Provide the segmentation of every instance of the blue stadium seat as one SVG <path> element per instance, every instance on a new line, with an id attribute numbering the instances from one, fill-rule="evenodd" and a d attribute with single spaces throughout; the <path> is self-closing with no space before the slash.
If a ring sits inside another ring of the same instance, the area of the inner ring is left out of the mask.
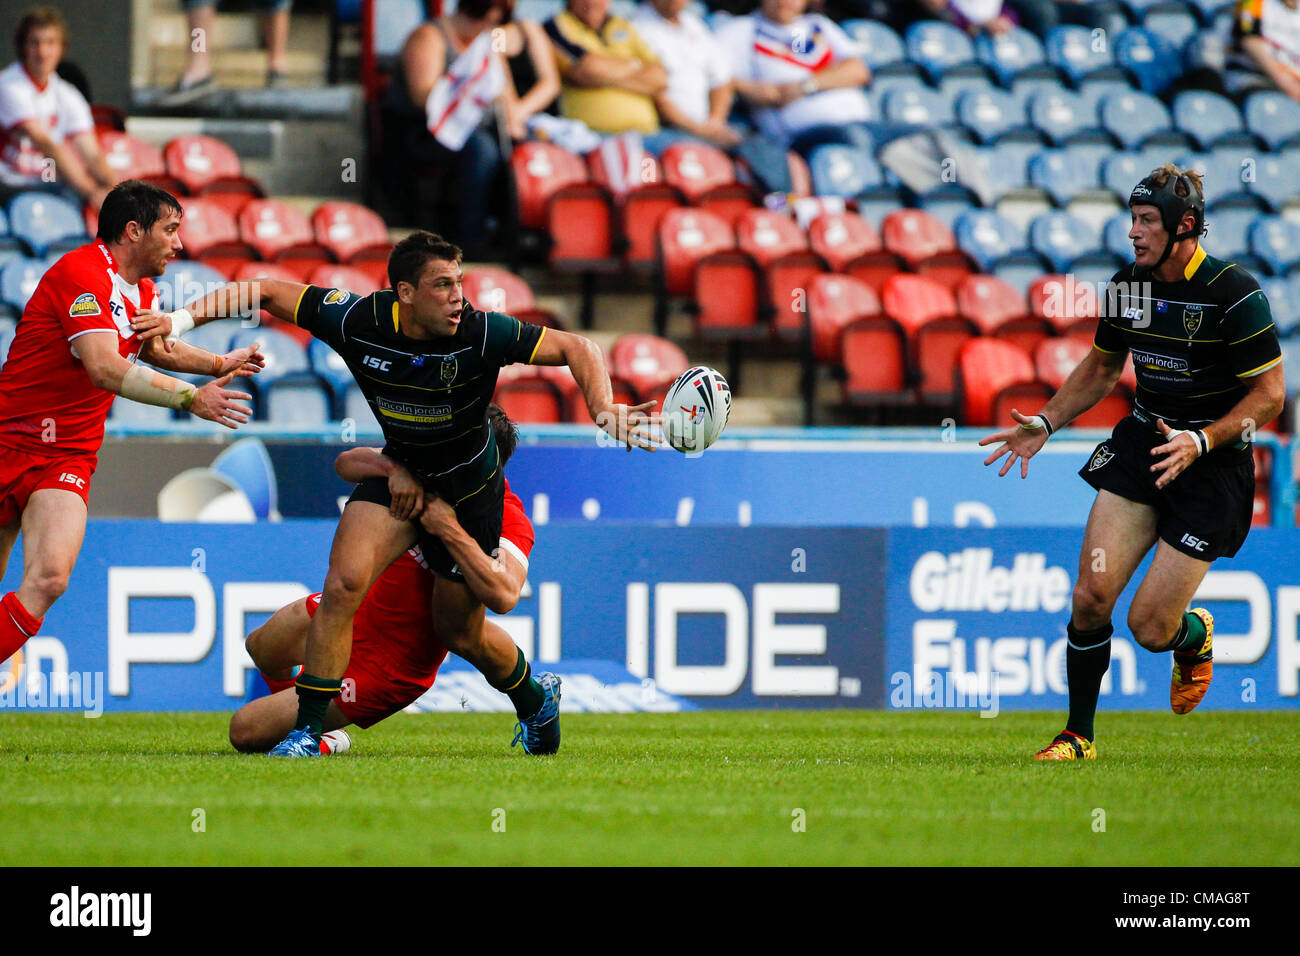
<path id="1" fill-rule="evenodd" d="M 1163 164 L 1169 156 L 1164 150 L 1148 149 L 1114 154 L 1102 163 L 1100 173 L 1102 185 L 1112 191 L 1122 202 L 1126 204 L 1134 187 L 1154 169 Z"/>
<path id="2" fill-rule="evenodd" d="M 981 32 L 975 42 L 976 57 L 995 75 L 1001 86 L 1008 87 L 1018 78 L 1051 78 L 1056 76 L 1056 72 L 1047 62 L 1041 40 L 1028 30 L 1017 27 L 1004 33 L 993 35 Z"/>
<path id="3" fill-rule="evenodd" d="M 1017 259 L 1009 260 L 999 265 L 993 272 L 996 277 L 1026 295 L 1033 282 L 1044 274 L 1047 270 L 1038 256 L 1034 255 L 1032 260 L 1021 260 Z"/>
<path id="4" fill-rule="evenodd" d="M 1230 12 L 1237 0 L 1187 0 L 1188 5 L 1198 16 L 1204 26 L 1211 26 L 1215 23 L 1217 16 L 1225 11 Z"/>
<path id="5" fill-rule="evenodd" d="M 277 425 L 304 426 L 323 426 L 331 420 L 332 398 L 326 387 L 321 384 L 305 381 L 286 381 L 274 383 L 262 391 L 262 401 L 267 421 Z"/>
<path id="6" fill-rule="evenodd" d="M 1300 182 L 1295 171 L 1300 168 L 1300 149 L 1276 155 L 1262 155 L 1258 157 L 1253 171 L 1254 177 L 1247 185 L 1251 192 L 1262 200 L 1267 207 L 1275 212 L 1281 212 L 1284 206 L 1300 201 Z"/>
<path id="7" fill-rule="evenodd" d="M 1105 261 L 1099 260 L 1094 261 L 1091 257 L 1086 256 L 1074 264 L 1071 271 L 1075 278 L 1076 283 L 1085 284 L 1097 289 L 1104 288 L 1119 269 L 1124 267 L 1129 262 L 1111 258 Z"/>
<path id="8" fill-rule="evenodd" d="M 1149 94 L 1160 94 L 1170 87 L 1182 74 L 1182 41 L 1175 42 L 1163 35 L 1150 29 L 1132 28 L 1122 32 L 1115 40 L 1115 54 L 1117 63 L 1133 77 L 1140 89 Z"/>
<path id="9" fill-rule="evenodd" d="M 341 356 L 320 339 L 313 339 L 308 348 L 308 357 L 312 369 L 332 390 L 334 397 L 334 407 L 338 414 L 330 417 L 341 417 L 347 389 L 354 381 L 352 374 Z"/>
<path id="10" fill-rule="evenodd" d="M 1276 216 L 1258 217 L 1249 230 L 1248 235 L 1251 252 L 1264 263 L 1273 275 L 1285 275 L 1300 266 L 1300 224 Z"/>
<path id="11" fill-rule="evenodd" d="M 955 184 L 945 184 L 919 198 L 916 206 L 934 216 L 951 228 L 959 217 L 980 206 L 978 200 L 972 192 Z"/>
<path id="12" fill-rule="evenodd" d="M 1250 95 L 1245 101 L 1243 111 L 1247 130 L 1257 136 L 1272 150 L 1279 150 L 1287 146 L 1300 144 L 1300 104 L 1287 95 L 1277 91 L 1262 91 Z"/>
<path id="13" fill-rule="evenodd" d="M 201 326 L 183 335 L 183 341 L 192 346 L 203 349 L 217 355 L 221 355 L 231 350 L 231 341 L 236 332 L 240 330 L 239 323 L 225 320 L 219 320 Z"/>
<path id="14" fill-rule="evenodd" d="M 944 126 L 956 122 L 952 107 L 946 98 L 936 91 L 920 86 L 891 89 L 884 95 L 882 117 L 885 121 L 906 123 L 927 126 Z"/>
<path id="15" fill-rule="evenodd" d="M 0 302 L 12 309 L 19 316 L 26 306 L 28 300 L 48 267 L 53 263 L 48 260 L 23 258 L 10 260 L 0 270 Z"/>
<path id="16" fill-rule="evenodd" d="M 978 153 L 980 169 L 991 185 L 995 197 L 1000 197 L 1009 192 L 1028 187 L 1028 160 L 1041 148 L 1038 144 L 1004 140 L 997 145 L 980 149 Z"/>
<path id="17" fill-rule="evenodd" d="M 1262 198 L 1251 187 L 1251 181 L 1257 176 L 1259 160 L 1263 157 L 1256 151 L 1230 147 L 1220 147 L 1207 154 L 1197 154 L 1191 163 L 1192 167 L 1202 171 L 1205 177 L 1204 185 L 1207 198 L 1207 207 L 1216 209 L 1223 205 L 1242 205 L 1258 209 L 1263 205 Z M 1179 163 L 1184 169 L 1189 165 L 1180 158 Z"/>
<path id="18" fill-rule="evenodd" d="M 374 18 L 375 25 L 374 46 L 375 51 L 379 56 L 388 57 L 396 56 L 410 33 L 425 20 L 424 4 L 419 0 L 376 0 Z M 525 14 L 523 10 L 516 10 L 515 15 L 522 18 Z M 536 15 L 530 13 L 529 18 Z"/>
<path id="19" fill-rule="evenodd" d="M 851 199 L 884 184 L 882 171 L 873 158 L 860 150 L 843 144 L 825 144 L 815 148 L 810 155 L 810 167 L 815 195 L 823 196 L 839 196 Z"/>
<path id="20" fill-rule="evenodd" d="M 1101 181 L 1101 172 L 1102 164 L 1115 153 L 1113 145 L 1108 143 L 1087 141 L 1078 141 L 1062 147 L 1065 152 L 1081 158 L 1092 167 L 1093 171 L 1091 175 L 1092 188 L 1103 188 Z"/>
<path id="21" fill-rule="evenodd" d="M 1209 30 L 1205 30 L 1195 35 L 1185 44 L 1182 54 L 1184 71 L 1207 71 L 1213 74 L 1221 74 L 1225 68 L 1228 49 L 1228 41 L 1217 33 Z"/>
<path id="22" fill-rule="evenodd" d="M 33 257 L 42 258 L 51 254 L 56 256 L 84 244 L 87 240 L 85 224 L 79 208 L 72 201 L 48 192 L 31 191 L 18 194 L 10 201 L 8 215 L 11 233 L 25 244 Z"/>
<path id="23" fill-rule="evenodd" d="M 918 74 L 918 67 L 908 60 L 902 39 L 888 26 L 878 21 L 866 19 L 845 20 L 840 26 L 862 47 L 862 59 L 870 69 L 874 77 L 894 73 Z"/>
<path id="24" fill-rule="evenodd" d="M 1200 26 L 1196 15 L 1186 8 L 1180 9 L 1171 6 L 1161 9 L 1154 9 L 1147 13 L 1141 22 L 1144 29 L 1159 36 L 1168 43 L 1176 55 L 1188 40 L 1198 32 Z"/>
<path id="25" fill-rule="evenodd" d="M 265 357 L 265 368 L 251 379 L 260 391 L 282 378 L 310 372 L 310 365 L 306 351 L 297 339 L 283 332 L 269 328 L 239 329 L 231 338 L 229 349 L 245 348 L 256 342 L 261 344 L 261 352 Z M 241 385 L 250 379 L 241 379 Z"/>
<path id="26" fill-rule="evenodd" d="M 1103 99 L 1099 108 L 1101 122 L 1106 131 L 1119 142 L 1124 149 L 1132 150 L 1154 141 L 1170 144 L 1186 143 L 1186 137 L 1174 131 L 1172 118 L 1167 107 L 1153 96 L 1136 91 L 1112 94 Z"/>
<path id="27" fill-rule="evenodd" d="M 1103 244 L 1106 250 L 1126 261 L 1132 261 L 1133 257 L 1132 241 L 1127 237 L 1132 227 L 1132 219 L 1130 211 L 1126 210 L 1117 214 L 1108 221 L 1103 231 Z"/>
<path id="28" fill-rule="evenodd" d="M 940 21 L 922 20 L 911 24 L 906 30 L 903 37 L 908 59 L 920 66 L 932 82 L 937 82 L 940 77 L 955 70 L 980 73 L 986 72 L 977 60 L 972 42 L 966 34 L 956 27 Z"/>
<path id="29" fill-rule="evenodd" d="M 1279 337 L 1285 338 L 1300 329 L 1300 301 L 1296 297 L 1300 292 L 1300 285 L 1295 284 L 1300 280 L 1300 273 L 1289 279 L 1278 277 L 1264 277 L 1259 280 L 1261 288 L 1266 296 Z"/>
<path id="30" fill-rule="evenodd" d="M 224 449 L 212 462 L 212 470 L 226 477 L 244 492 L 257 518 L 261 520 L 278 519 L 278 486 L 274 467 L 267 449 L 259 438 L 245 437 L 235 441 Z"/>
<path id="31" fill-rule="evenodd" d="M 1241 208 L 1228 208 L 1206 216 L 1208 231 L 1203 240 L 1208 252 L 1218 257 L 1238 261 L 1250 254 L 1249 229 L 1258 217 L 1258 212 Z"/>
<path id="32" fill-rule="evenodd" d="M 175 418 L 171 409 L 142 403 L 118 396 L 111 406 L 109 421 L 114 425 L 122 425 L 140 428 L 157 428 L 170 430 L 175 422 Z"/>
<path id="33" fill-rule="evenodd" d="M 1011 94 L 1027 112 L 1030 101 L 1036 96 L 1045 92 L 1064 92 L 1069 89 L 1059 80 L 1031 78 L 1018 80 L 1013 83 L 1010 89 Z"/>
<path id="34" fill-rule="evenodd" d="M 1101 251 L 1098 233 L 1083 220 L 1066 212 L 1053 212 L 1036 218 L 1031 225 L 1029 236 L 1032 249 L 1047 260 L 1054 272 L 1066 272 L 1077 259 L 1084 255 Z"/>
<path id="35" fill-rule="evenodd" d="M 1291 336 L 1281 342 L 1281 349 L 1284 369 L 1289 371 L 1300 368 L 1300 336 Z M 1293 403 L 1300 388 L 1300 378 L 1293 375 L 1285 375 L 1288 401 Z M 1295 413 L 1294 407 L 1291 413 Z"/>
<path id="36" fill-rule="evenodd" d="M 8 218 L 3 209 L 0 207 L 0 263 L 10 258 L 24 255 L 24 245 L 19 239 L 11 234 Z"/>
<path id="37" fill-rule="evenodd" d="M 1114 79 L 1103 79 L 1083 84 L 1077 91 L 1082 98 L 1095 110 L 1099 110 L 1103 100 L 1112 95 L 1120 93 L 1128 93 L 1133 91 L 1131 84 L 1124 80 Z"/>
<path id="38" fill-rule="evenodd" d="M 1171 111 L 1175 127 L 1189 134 L 1198 149 L 1206 150 L 1218 145 L 1253 145 L 1254 139 L 1245 129 L 1242 117 L 1235 104 L 1224 96 L 1203 90 L 1187 90 L 1175 95 Z"/>
<path id="39" fill-rule="evenodd" d="M 893 89 L 930 89 L 923 80 L 915 75 L 897 73 L 877 76 L 873 76 L 866 90 L 872 106 L 872 115 L 879 118 L 883 113 L 884 100 Z"/>
<path id="40" fill-rule="evenodd" d="M 228 283 L 228 279 L 215 269 L 203 263 L 189 260 L 172 260 L 162 276 L 155 280 L 163 309 L 169 311 L 179 308 Z"/>
<path id="41" fill-rule="evenodd" d="M 1058 206 L 1063 206 L 1082 191 L 1099 188 L 1098 174 L 1096 163 L 1081 154 L 1064 149 L 1055 149 L 1041 151 L 1029 161 L 1030 184 L 1044 190 Z"/>
<path id="42" fill-rule="evenodd" d="M 1094 41 L 1093 31 L 1081 26 L 1063 25 L 1052 28 L 1047 34 L 1044 45 L 1048 61 L 1066 74 L 1076 86 L 1086 77 L 1123 76 L 1123 71 L 1115 65 L 1112 49 L 1104 33 Z"/>
<path id="43" fill-rule="evenodd" d="M 1037 136 L 1030 125 L 1024 109 L 1011 94 L 996 89 L 982 90 L 969 90 L 961 94 L 957 101 L 956 111 L 958 120 L 982 143 L 992 143 L 1009 134 L 1016 133 Z"/>
<path id="44" fill-rule="evenodd" d="M 968 91 L 987 91 L 1000 89 L 994 83 L 985 76 L 958 72 L 946 75 L 938 82 L 938 91 L 954 106 L 954 111 L 959 98 Z"/>
<path id="45" fill-rule="evenodd" d="M 1008 219 L 990 210 L 972 210 L 955 219 L 953 230 L 959 246 L 976 264 L 981 272 L 991 272 L 1000 264 L 1016 256 L 1027 262 L 1035 259 L 1023 231 Z"/>
<path id="46" fill-rule="evenodd" d="M 344 413 L 345 419 L 351 419 L 355 424 L 358 432 L 380 432 L 381 428 L 359 387 L 355 383 L 349 387 L 345 398 Z"/>
<path id="47" fill-rule="evenodd" d="M 16 324 L 14 320 L 6 318 L 0 318 L 0 367 L 2 367 L 7 356 L 8 350 L 16 332 Z"/>
<path id="48" fill-rule="evenodd" d="M 1102 139 L 1105 135 L 1099 125 L 1096 111 L 1089 106 L 1086 100 L 1077 93 L 1047 89 L 1032 97 L 1029 102 L 1028 114 L 1034 126 L 1043 132 L 1051 142 L 1059 145 L 1076 138 L 1089 137 Z"/>

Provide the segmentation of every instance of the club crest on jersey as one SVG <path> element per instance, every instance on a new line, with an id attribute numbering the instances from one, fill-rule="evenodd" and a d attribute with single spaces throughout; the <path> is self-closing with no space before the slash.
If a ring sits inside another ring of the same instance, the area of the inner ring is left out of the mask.
<path id="1" fill-rule="evenodd" d="M 343 304 L 350 298 L 351 293 L 347 291 L 338 289 L 334 289 L 327 293 L 323 300 L 323 305 Z"/>
<path id="2" fill-rule="evenodd" d="M 1114 456 L 1114 452 L 1110 451 L 1105 445 L 1101 445 L 1097 450 L 1089 464 L 1088 470 L 1093 471 L 1105 466 Z"/>
<path id="3" fill-rule="evenodd" d="M 1189 338 L 1193 336 L 1201 325 L 1203 313 L 1203 308 L 1200 304 L 1193 305 L 1189 305 L 1184 306 L 1183 323 Z"/>
<path id="4" fill-rule="evenodd" d="M 458 366 L 457 359 L 453 356 L 444 356 L 441 363 L 440 374 L 441 380 L 445 386 L 450 386 L 456 377 Z"/>
<path id="5" fill-rule="evenodd" d="M 83 317 L 101 314 L 101 308 L 94 294 L 87 292 L 78 296 L 71 305 L 68 313 L 70 317 Z"/>

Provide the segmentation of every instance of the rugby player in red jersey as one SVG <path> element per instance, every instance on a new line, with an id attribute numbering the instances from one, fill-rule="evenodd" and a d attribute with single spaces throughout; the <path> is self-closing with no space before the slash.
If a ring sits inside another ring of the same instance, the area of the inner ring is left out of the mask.
<path id="1" fill-rule="evenodd" d="M 340 729 L 352 723 L 366 728 L 405 708 L 430 689 L 447 651 L 436 635 L 432 607 L 434 578 L 418 546 L 395 559 L 370 589 L 353 619 L 353 648 L 344 676 L 345 691 L 328 704 L 320 753 L 338 752 L 351 744 Z M 292 729 L 299 708 L 293 683 L 305 656 L 309 623 L 320 603 L 320 592 L 286 605 L 248 636 L 247 648 L 273 693 L 245 705 L 232 716 L 229 733 L 232 746 L 243 752 L 267 752 Z M 472 592 L 489 608 L 502 615 L 514 608 L 524 583 L 535 534 L 520 500 L 506 485 L 499 554 L 489 557 L 460 525 L 452 508 L 440 498 L 430 497 L 419 519 L 424 529 L 444 542 L 461 568 Z M 392 467 L 401 467 L 375 449 L 359 448 L 340 454 L 335 468 L 349 482 L 387 474 Z M 515 445 L 514 425 L 495 404 L 488 409 L 504 464 Z M 485 623 L 486 639 L 508 651 L 514 643 L 503 629 L 489 621 Z"/>
<path id="2" fill-rule="evenodd" d="M 111 189 L 100 211 L 97 240 L 64 255 L 46 271 L 27 304 L 0 374 L 0 578 L 20 531 L 25 544 L 21 586 L 0 598 L 0 663 L 10 658 L 39 630 L 44 615 L 65 590 L 84 537 L 89 491 L 107 416 L 116 395 L 142 403 L 178 409 L 231 428 L 248 421 L 247 394 L 224 389 L 234 376 L 253 375 L 264 362 L 255 345 L 220 356 L 180 343 L 163 343 L 170 326 L 162 316 L 135 314 L 157 309 L 158 297 L 153 279 L 182 248 L 178 233 L 182 211 L 176 199 L 161 188 L 129 180 Z M 141 360 L 171 371 L 217 376 L 201 388 L 142 365 Z"/>

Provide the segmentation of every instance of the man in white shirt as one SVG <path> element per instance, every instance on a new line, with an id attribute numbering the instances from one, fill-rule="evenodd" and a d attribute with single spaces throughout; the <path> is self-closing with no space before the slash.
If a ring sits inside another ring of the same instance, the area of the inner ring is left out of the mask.
<path id="1" fill-rule="evenodd" d="M 75 88 L 57 75 L 56 68 L 66 49 L 66 27 L 59 12 L 49 7 L 36 7 L 23 15 L 14 36 L 19 60 L 0 72 L 0 183 L 18 188 L 59 184 L 70 188 L 97 210 L 110 189 L 118 180 L 106 163 L 93 131 L 94 125 L 89 104 Z"/>
<path id="2" fill-rule="evenodd" d="M 688 0 L 649 0 L 639 6 L 632 22 L 638 33 L 659 59 L 668 76 L 668 88 L 654 98 L 664 129 L 675 129 L 723 148 L 733 147 L 741 137 L 726 125 L 734 97 L 729 60 L 708 28 L 697 16 L 685 10 Z"/>
<path id="3" fill-rule="evenodd" d="M 1300 3 L 1295 0 L 1239 0 L 1234 15 L 1234 40 L 1224 75 L 1225 85 L 1231 94 L 1240 97 L 1259 89 L 1275 88 L 1300 101 Z"/>
<path id="4" fill-rule="evenodd" d="M 842 142 L 858 145 L 870 145 L 865 125 L 873 119 L 870 102 L 863 89 L 871 74 L 860 57 L 860 48 L 841 28 L 824 16 L 804 14 L 808 0 L 762 0 L 758 12 L 731 20 L 720 29 L 718 41 L 730 58 L 736 90 L 753 112 L 761 132 L 803 153 L 822 142 Z"/>

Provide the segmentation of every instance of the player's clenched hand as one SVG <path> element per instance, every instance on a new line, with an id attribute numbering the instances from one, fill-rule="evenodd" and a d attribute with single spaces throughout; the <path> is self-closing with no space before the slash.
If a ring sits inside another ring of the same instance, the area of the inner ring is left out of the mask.
<path id="1" fill-rule="evenodd" d="M 265 366 L 265 357 L 260 351 L 260 343 L 256 342 L 250 346 L 234 350 L 219 357 L 221 363 L 216 374 L 221 375 L 232 373 L 237 377 L 251 376 L 261 371 Z"/>
<path id="2" fill-rule="evenodd" d="M 442 498 L 435 496 L 430 496 L 426 501 L 424 508 L 420 516 L 420 524 L 426 531 L 435 536 L 442 537 L 444 533 L 458 523 L 454 509 Z"/>
<path id="3" fill-rule="evenodd" d="M 620 443 L 625 444 L 629 453 L 634 446 L 654 452 L 657 445 L 662 443 L 662 435 L 656 435 L 652 428 L 655 422 L 649 411 L 657 404 L 656 400 L 632 406 L 614 403 L 609 404 L 595 417 L 596 425 Z"/>
<path id="4" fill-rule="evenodd" d="M 407 468 L 398 463 L 394 462 L 388 478 L 389 491 L 391 496 L 390 513 L 394 519 L 405 521 L 418 517 L 424 506 L 424 491 L 422 485 Z"/>
<path id="5" fill-rule="evenodd" d="M 992 464 L 1003 456 L 1008 455 L 1007 459 L 999 472 L 999 477 L 1005 476 L 1012 468 L 1017 459 L 1021 460 L 1021 478 L 1027 477 L 1028 460 L 1042 448 L 1048 437 L 1047 430 L 1039 424 L 1036 418 L 1026 417 L 1013 408 L 1010 414 L 1018 424 L 1016 428 L 1010 429 L 982 438 L 978 444 L 982 446 L 1002 442 L 998 449 L 984 461 L 985 466 Z"/>
<path id="6" fill-rule="evenodd" d="M 1165 443 L 1151 449 L 1151 456 L 1167 456 L 1152 465 L 1150 471 L 1163 473 L 1157 477 L 1155 484 L 1158 489 L 1166 486 L 1191 465 L 1200 454 L 1200 448 L 1196 440 L 1190 432 L 1172 429 L 1161 419 L 1157 419 L 1157 430 L 1169 440 Z"/>
<path id="7" fill-rule="evenodd" d="M 169 313 L 146 309 L 137 312 L 132 319 L 131 326 L 142 343 L 157 337 L 163 337 L 165 350 L 170 353 L 172 344 L 168 339 L 172 331 L 172 319 Z"/>
<path id="8" fill-rule="evenodd" d="M 189 411 L 197 417 L 207 420 L 217 422 L 232 429 L 237 428 L 239 424 L 247 423 L 252 414 L 250 408 L 236 403 L 251 400 L 251 395 L 243 392 L 228 390 L 224 387 L 231 382 L 234 374 L 226 374 L 196 390 Z"/>

